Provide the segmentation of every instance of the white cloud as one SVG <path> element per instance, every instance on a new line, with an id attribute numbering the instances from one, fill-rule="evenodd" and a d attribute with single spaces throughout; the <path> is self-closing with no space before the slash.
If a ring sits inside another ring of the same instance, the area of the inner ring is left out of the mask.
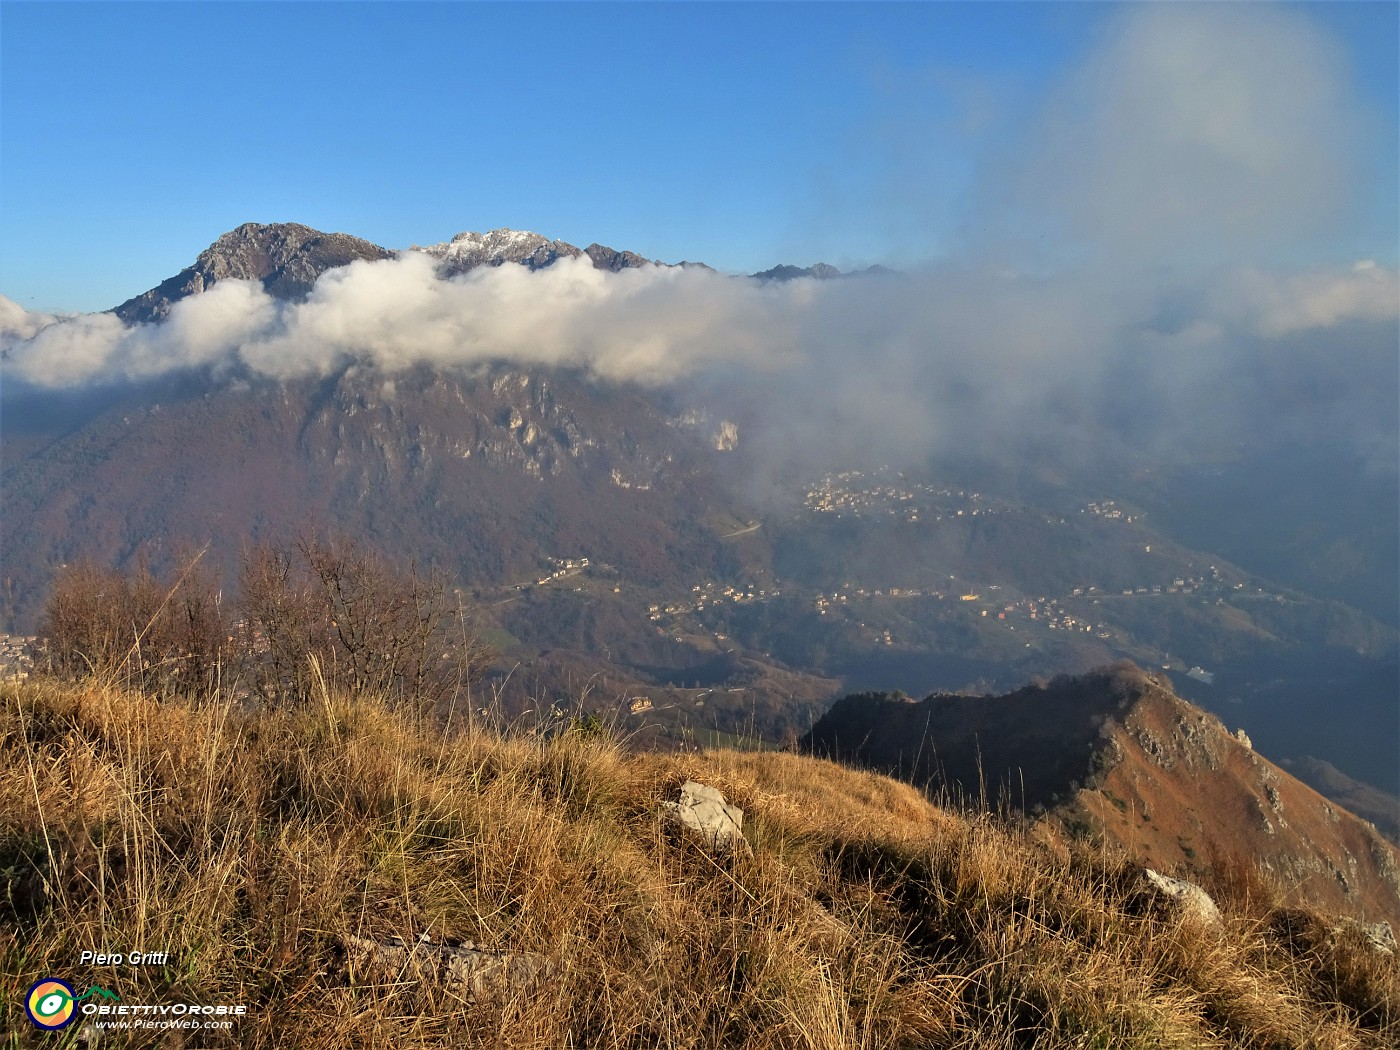
<path id="1" fill-rule="evenodd" d="M 605 378 L 663 384 L 715 366 L 777 367 L 797 356 L 797 337 L 817 299 L 805 283 L 765 286 L 695 270 L 649 268 L 612 274 L 593 269 L 588 260 L 565 260 L 537 273 L 515 266 L 480 269 L 447 282 L 436 278 L 430 258 L 412 252 L 398 259 L 357 263 L 325 273 L 304 303 L 277 303 L 252 282 L 224 280 L 207 292 L 176 303 L 165 323 L 127 328 L 109 313 L 59 320 L 27 314 L 10 300 L 3 300 L 3 338 L 11 353 L 7 371 L 36 385 L 55 387 L 98 381 L 145 378 L 180 368 L 241 365 L 266 376 L 287 377 L 325 372 L 347 358 L 363 359 L 391 372 L 419 363 L 458 367 L 499 360 L 522 365 L 581 367 Z"/>
<path id="2" fill-rule="evenodd" d="M 1263 272 L 1256 269 L 1243 270 L 1217 288 L 1213 296 L 1215 310 L 1239 321 L 1259 335 L 1270 338 L 1330 327 L 1352 321 L 1389 322 L 1400 320 L 1400 275 L 1367 259 L 1344 271 L 1316 269 L 1301 273 L 1283 275 Z"/>
<path id="3" fill-rule="evenodd" d="M 30 339 L 42 329 L 58 320 L 56 316 L 42 313 L 26 311 L 20 304 L 0 295 L 0 339 L 7 342 Z"/>
<path id="4" fill-rule="evenodd" d="M 1258 4 L 1130 4 L 1110 18 L 1099 46 L 1051 98 L 1017 173 L 1012 199 L 1036 225 L 1102 252 L 1118 264 L 1173 259 L 1214 262 L 1243 259 L 1333 234 L 1346 214 L 1358 172 L 1361 126 L 1347 84 L 1342 50 L 1301 12 Z"/>

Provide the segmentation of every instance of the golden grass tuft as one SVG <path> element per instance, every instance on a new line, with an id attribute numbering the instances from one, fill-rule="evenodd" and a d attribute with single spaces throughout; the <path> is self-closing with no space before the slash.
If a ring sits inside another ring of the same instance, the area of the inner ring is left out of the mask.
<path id="1" fill-rule="evenodd" d="M 55 1040 L 30 1029 L 19 1004 L 29 983 L 49 974 L 113 988 L 128 1002 L 246 1002 L 250 1013 L 229 1033 L 163 1033 L 159 1046 L 840 1047 L 1390 1047 L 1400 1044 L 1400 964 L 1313 913 L 1278 910 L 1248 872 L 1227 872 L 1226 927 L 1216 932 L 1183 925 L 1143 905 L 1131 865 L 1090 845 L 1041 842 L 991 817 L 947 813 L 904 783 L 787 753 L 636 754 L 594 731 L 504 737 L 472 726 L 446 736 L 436 724 L 367 699 L 330 695 L 297 710 L 246 710 L 224 700 L 160 700 L 104 686 L 36 682 L 0 685 L 0 1027 L 13 1047 Z M 412 941 L 422 934 L 541 955 L 552 963 L 548 979 L 531 991 L 473 1003 L 449 987 L 360 973 L 343 952 L 350 936 Z M 743 810 L 753 856 L 715 856 L 662 820 L 660 804 L 688 777 L 715 786 Z M 151 969 L 79 967 L 81 950 L 169 951 L 169 965 Z M 99 1046 L 150 1045 L 149 1035 L 107 1032 Z"/>

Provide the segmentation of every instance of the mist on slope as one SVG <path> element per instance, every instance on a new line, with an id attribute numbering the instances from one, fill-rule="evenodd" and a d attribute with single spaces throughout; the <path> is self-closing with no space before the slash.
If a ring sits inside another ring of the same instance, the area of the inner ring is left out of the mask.
<path id="1" fill-rule="evenodd" d="M 1183 451 L 1276 434 L 1304 442 L 1317 435 L 1356 444 L 1381 472 L 1396 469 L 1396 325 L 1400 315 L 1400 274 L 1369 259 L 1299 265 L 1296 258 L 1336 259 L 1328 238 L 1357 226 L 1352 204 L 1370 190 L 1364 129 L 1339 49 L 1301 14 L 1287 9 L 1140 6 L 1110 17 L 1094 48 L 1007 143 L 988 151 L 957 251 L 897 277 L 762 284 L 692 269 L 594 270 L 587 260 L 565 260 L 538 272 L 510 265 L 439 280 L 430 259 L 417 253 L 328 271 L 303 303 L 277 302 L 255 284 L 229 280 L 176 305 L 165 323 L 126 328 L 110 313 L 53 319 L 0 299 L 6 399 L 97 384 L 143 381 L 185 369 L 280 379 L 328 373 L 354 359 L 391 372 L 419 364 L 472 369 L 493 365 L 578 368 L 602 379 L 671 388 L 743 418 L 756 461 L 773 471 L 819 467 L 852 452 L 904 464 L 953 449 L 1008 459 L 1052 444 L 1067 461 L 1098 454 L 1110 437 L 1140 451 Z"/>

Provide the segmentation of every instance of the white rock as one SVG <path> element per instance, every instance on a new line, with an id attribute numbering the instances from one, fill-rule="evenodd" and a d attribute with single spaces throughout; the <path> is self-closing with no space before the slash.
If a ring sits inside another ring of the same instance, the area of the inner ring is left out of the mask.
<path id="1" fill-rule="evenodd" d="M 424 935 L 411 948 L 398 938 L 382 943 L 352 935 L 346 941 L 347 953 L 362 970 L 377 978 L 401 980 L 408 976 L 434 981 L 474 999 L 527 990 L 545 975 L 548 969 L 547 959 L 540 955 L 482 948 L 467 942 L 460 945 L 434 944 Z"/>
<path id="2" fill-rule="evenodd" d="M 732 451 L 738 448 L 739 441 L 739 433 L 737 425 L 731 421 L 725 420 L 720 423 L 718 431 L 714 435 L 712 440 L 713 446 L 717 451 Z"/>
<path id="3" fill-rule="evenodd" d="M 680 801 L 663 803 L 670 819 L 699 833 L 709 846 L 718 850 L 733 850 L 748 851 L 749 847 L 742 831 L 743 812 L 741 808 L 727 804 L 721 792 L 711 787 L 689 780 L 680 786 Z"/>
<path id="4" fill-rule="evenodd" d="M 1151 869 L 1144 869 L 1144 879 L 1161 897 L 1170 900 L 1183 921 L 1193 922 L 1216 927 L 1222 923 L 1222 917 L 1213 899 L 1200 887 L 1188 881 L 1174 878 L 1160 874 Z"/>
<path id="5" fill-rule="evenodd" d="M 1369 947 L 1380 954 L 1395 955 L 1397 948 L 1397 940 L 1389 922 L 1368 923 L 1344 917 L 1336 928 L 1337 933 L 1347 930 L 1355 930 L 1362 936 Z"/>

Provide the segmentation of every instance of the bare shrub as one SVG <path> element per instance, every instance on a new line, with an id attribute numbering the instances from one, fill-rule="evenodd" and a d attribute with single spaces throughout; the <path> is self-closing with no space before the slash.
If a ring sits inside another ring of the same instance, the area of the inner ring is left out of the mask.
<path id="1" fill-rule="evenodd" d="M 246 658 L 245 671 L 247 683 L 254 693 L 266 701 L 304 701 L 312 695 L 316 665 L 311 658 L 328 665 L 332 651 L 329 622 L 319 607 L 306 573 L 289 549 L 261 546 L 245 552 L 240 582 L 238 605 L 241 648 Z"/>
<path id="2" fill-rule="evenodd" d="M 217 578 L 201 564 L 202 551 L 181 558 L 175 571 L 163 580 L 154 575 L 143 557 L 130 575 L 82 561 L 59 571 L 39 628 L 41 662 L 50 673 L 69 679 L 94 675 L 121 685 L 157 692 L 189 692 L 210 686 L 229 652 L 230 637 Z"/>
<path id="3" fill-rule="evenodd" d="M 305 537 L 291 547 L 262 546 L 245 556 L 240 602 L 253 687 L 266 701 L 305 702 L 322 686 L 424 707 L 446 702 L 482 675 L 493 655 L 456 599 L 442 570 L 400 566 L 348 539 Z"/>
<path id="4" fill-rule="evenodd" d="M 369 695 L 424 710 L 450 703 L 482 675 L 494 656 L 441 570 L 402 567 L 348 539 L 310 537 L 289 546 L 262 545 L 244 553 L 237 601 L 226 610 L 218 577 L 202 564 L 202 551 L 183 558 L 168 579 L 155 576 L 143 558 L 129 574 L 82 561 L 59 572 L 41 622 L 41 663 L 50 673 L 68 680 L 93 676 L 108 683 L 160 694 L 202 692 L 218 684 L 273 704 L 300 704 L 326 691 Z"/>

